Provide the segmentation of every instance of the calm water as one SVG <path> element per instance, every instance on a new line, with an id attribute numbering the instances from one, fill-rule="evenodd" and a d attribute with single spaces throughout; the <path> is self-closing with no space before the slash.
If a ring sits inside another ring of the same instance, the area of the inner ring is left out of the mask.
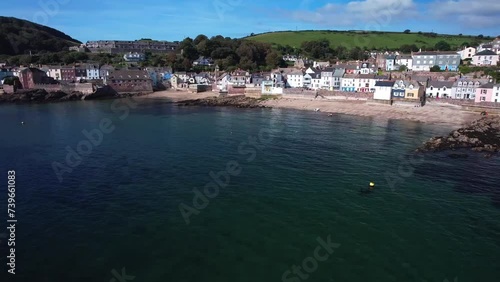
<path id="1" fill-rule="evenodd" d="M 284 273 L 290 269 L 285 281 L 320 281 L 454 281 L 497 281 L 500 276 L 500 160 L 472 156 L 467 159 L 452 159 L 442 154 L 425 156 L 424 160 L 416 159 L 409 165 L 403 161 L 418 144 L 434 135 L 447 133 L 450 128 L 407 122 L 340 115 L 328 118 L 322 113 L 270 109 L 180 108 L 163 101 L 142 101 L 125 116 L 125 104 L 112 107 L 112 101 L 0 107 L 0 170 L 6 184 L 6 170 L 16 169 L 17 186 L 16 277 L 10 281 L 281 281 Z M 103 134 L 102 142 L 93 148 L 71 172 L 64 172 L 60 183 L 52 166 L 55 161 L 66 166 L 67 146 L 76 150 L 79 142 L 86 139 L 81 130 L 96 130 L 105 118 L 114 132 Z M 231 176 L 215 197 L 198 200 L 199 210 L 194 210 L 187 225 L 178 208 L 181 203 L 192 208 L 195 187 L 201 191 L 213 181 L 209 174 L 225 170 L 229 162 L 231 172 L 241 168 L 239 175 Z M 317 237 L 339 244 L 324 262 L 310 259 L 319 245 Z M 6 275 L 6 242 L 4 233 L 1 245 L 2 277 Z M 2 205 L 2 227 L 6 221 L 5 205 L 7 194 L 4 184 L 0 198 Z M 375 193 L 360 194 L 370 180 L 376 183 Z M 301 266 L 305 260 L 308 271 L 293 274 L 293 265 Z M 124 267 L 127 279 L 115 277 Z M 390 184 L 395 177 L 400 177 L 396 184 Z"/>

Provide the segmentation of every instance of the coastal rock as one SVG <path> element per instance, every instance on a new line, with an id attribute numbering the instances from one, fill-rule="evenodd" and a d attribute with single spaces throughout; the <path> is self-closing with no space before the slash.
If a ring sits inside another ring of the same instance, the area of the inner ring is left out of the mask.
<path id="1" fill-rule="evenodd" d="M 0 94 L 0 104 L 7 103 L 42 103 L 57 102 L 70 101 L 87 100 L 110 99 L 135 96 L 142 95 L 139 93 L 121 93 L 119 94 L 111 88 L 107 86 L 97 89 L 94 93 L 86 94 L 77 91 L 67 92 L 60 91 L 48 92 L 42 89 L 22 90 L 13 94 Z"/>
<path id="2" fill-rule="evenodd" d="M 463 128 L 461 128 L 452 132 L 447 136 L 435 137 L 424 143 L 421 147 L 417 149 L 417 152 L 425 152 L 438 151 L 453 150 L 461 148 L 469 148 L 477 152 L 489 152 L 485 155 L 491 156 L 492 153 L 500 152 L 500 116 L 488 116 L 475 121 Z"/>
<path id="3" fill-rule="evenodd" d="M 266 107 L 260 104 L 261 100 L 253 98 L 242 96 L 235 97 L 208 98 L 182 101 L 178 103 L 178 106 L 209 106 L 214 107 L 218 106 L 227 107 L 227 106 L 241 108 L 264 108 Z"/>

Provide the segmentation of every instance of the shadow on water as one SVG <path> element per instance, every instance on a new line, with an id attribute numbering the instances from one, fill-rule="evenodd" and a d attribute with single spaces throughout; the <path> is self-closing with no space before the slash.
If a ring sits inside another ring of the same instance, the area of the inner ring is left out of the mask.
<path id="1" fill-rule="evenodd" d="M 452 154 L 467 154 L 468 157 L 455 158 L 450 156 L 451 152 L 427 153 L 425 156 L 425 163 L 416 169 L 416 175 L 422 178 L 430 180 L 437 183 L 449 183 L 452 181 L 454 191 L 472 196 L 479 195 L 484 195 L 489 197 L 493 206 L 500 209 L 500 189 L 498 186 L 498 173 L 500 170 L 500 158 L 498 155 L 488 159 L 484 158 L 483 154 L 467 151 L 460 150 Z"/>

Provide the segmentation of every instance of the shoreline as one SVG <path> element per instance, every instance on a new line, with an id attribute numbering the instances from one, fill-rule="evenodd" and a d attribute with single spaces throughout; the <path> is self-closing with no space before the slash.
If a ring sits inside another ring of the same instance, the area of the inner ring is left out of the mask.
<path id="1" fill-rule="evenodd" d="M 212 92 L 192 93 L 186 90 L 165 90 L 152 93 L 126 93 L 119 95 L 107 93 L 103 95 L 96 95 L 89 100 L 99 100 L 118 99 L 132 96 L 139 100 L 152 100 L 157 99 L 184 106 L 219 106 L 245 108 L 269 108 L 313 111 L 317 109 L 327 117 L 331 114 L 341 114 L 365 117 L 376 117 L 389 120 L 404 120 L 429 124 L 450 126 L 455 129 L 466 125 L 482 117 L 476 112 L 468 111 L 457 105 L 430 103 L 422 107 L 416 107 L 380 104 L 372 101 L 360 100 L 347 100 L 299 98 L 280 97 L 252 98 L 239 95 L 224 97 L 218 97 L 218 93 Z M 31 96 L 13 100 L 0 99 L 0 104 L 30 104 L 34 103 L 41 104 L 77 101 L 82 99 L 83 94 L 78 95 L 63 93 L 45 93 L 39 96 L 36 90 Z M 17 96 L 22 97 L 23 93 Z"/>
<path id="2" fill-rule="evenodd" d="M 186 91 L 163 91 L 140 97 L 142 99 L 159 99 L 168 100 L 174 103 L 183 104 L 183 106 L 219 106 L 265 108 L 288 109 L 311 111 L 317 109 L 327 117 L 330 114 L 342 114 L 366 117 L 378 117 L 384 119 L 404 120 L 424 123 L 428 124 L 452 126 L 454 128 L 459 128 L 481 118 L 479 114 L 474 112 L 463 110 L 461 106 L 453 105 L 429 103 L 422 107 L 399 106 L 395 105 L 387 105 L 374 102 L 359 100 L 337 100 L 301 98 L 294 98 L 280 97 L 261 100 L 253 98 L 239 96 L 231 97 L 217 98 L 217 94 L 213 92 L 197 93 L 190 93 Z"/>

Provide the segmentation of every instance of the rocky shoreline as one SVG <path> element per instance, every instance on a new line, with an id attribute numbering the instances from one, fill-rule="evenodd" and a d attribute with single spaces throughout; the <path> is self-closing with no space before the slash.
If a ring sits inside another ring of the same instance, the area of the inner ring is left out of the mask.
<path id="1" fill-rule="evenodd" d="M 476 152 L 485 152 L 487 157 L 491 156 L 492 154 L 500 152 L 500 116 L 487 116 L 473 122 L 467 126 L 453 131 L 447 136 L 434 137 L 424 143 L 421 147 L 417 149 L 417 152 L 431 152 L 462 149 L 470 149 Z"/>
<path id="2" fill-rule="evenodd" d="M 261 104 L 262 99 L 258 99 L 242 96 L 236 97 L 218 97 L 189 100 L 181 101 L 176 104 L 179 106 L 195 106 L 216 107 L 226 107 L 249 108 L 267 108 L 266 106 Z"/>
<path id="3" fill-rule="evenodd" d="M 92 100 L 107 99 L 112 99 L 142 95 L 138 93 L 117 93 L 111 89 L 105 87 L 98 89 L 95 93 L 85 94 L 81 92 L 73 91 L 69 93 L 61 91 L 51 92 L 41 89 L 27 90 L 17 93 L 0 95 L 0 104 L 17 104 L 40 103 L 67 102 L 66 101 Z"/>

